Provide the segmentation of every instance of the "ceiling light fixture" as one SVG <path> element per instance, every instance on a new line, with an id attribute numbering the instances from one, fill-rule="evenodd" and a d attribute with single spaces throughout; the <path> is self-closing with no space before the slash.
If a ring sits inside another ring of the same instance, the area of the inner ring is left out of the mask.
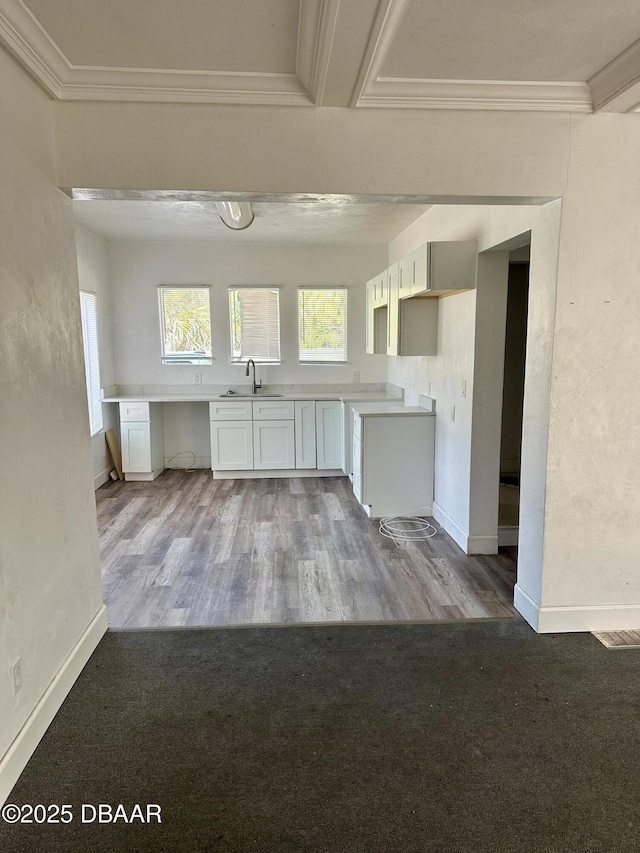
<path id="1" fill-rule="evenodd" d="M 234 230 L 242 230 L 248 228 L 254 220 L 254 216 L 250 202 L 241 202 L 232 201 L 228 202 L 216 202 L 220 217 L 223 223 L 228 227 Z"/>

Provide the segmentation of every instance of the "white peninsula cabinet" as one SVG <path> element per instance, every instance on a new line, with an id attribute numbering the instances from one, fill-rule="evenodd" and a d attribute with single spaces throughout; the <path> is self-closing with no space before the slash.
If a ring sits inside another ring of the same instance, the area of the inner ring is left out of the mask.
<path id="1" fill-rule="evenodd" d="M 402 515 L 432 515 L 434 489 L 435 414 L 421 407 L 404 407 L 361 404 L 354 406 L 352 411 L 353 423 L 353 493 L 369 516 L 374 518 Z"/>
<path id="2" fill-rule="evenodd" d="M 119 403 L 120 417 L 120 431 L 122 467 L 126 481 L 152 481 L 164 470 L 163 445 L 163 405 L 140 401 L 131 401 Z"/>
<path id="3" fill-rule="evenodd" d="M 239 476 L 309 476 L 317 474 L 318 470 L 337 473 L 342 467 L 344 430 L 341 401 L 281 400 L 264 398 L 257 400 L 220 401 L 210 404 L 211 449 L 212 469 L 216 478 Z"/>

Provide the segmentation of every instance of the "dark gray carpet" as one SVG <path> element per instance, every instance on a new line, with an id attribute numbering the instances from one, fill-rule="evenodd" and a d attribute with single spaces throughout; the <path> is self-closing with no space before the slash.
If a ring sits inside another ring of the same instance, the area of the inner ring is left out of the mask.
<path id="1" fill-rule="evenodd" d="M 410 851 L 526 851 L 532 853 L 618 853 L 640 850 L 640 652 L 609 652 L 589 635 L 536 635 L 520 621 L 427 625 L 266 628 L 110 633 L 104 638 L 11 795 L 13 803 L 111 803 L 159 803 L 162 807 L 162 826 L 133 825 L 0 826 L 0 850 L 16 852 L 245 851 L 249 853 L 303 851 Z"/>

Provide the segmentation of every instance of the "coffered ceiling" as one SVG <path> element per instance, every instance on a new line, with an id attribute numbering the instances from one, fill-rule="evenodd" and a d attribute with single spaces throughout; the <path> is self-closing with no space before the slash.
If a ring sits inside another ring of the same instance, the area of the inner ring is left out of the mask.
<path id="1" fill-rule="evenodd" d="M 561 0 L 349 0 L 55 0 L 0 0 L 0 40 L 56 99 L 224 103 L 317 106 L 593 111 L 640 111 L 640 5 L 637 0 Z"/>

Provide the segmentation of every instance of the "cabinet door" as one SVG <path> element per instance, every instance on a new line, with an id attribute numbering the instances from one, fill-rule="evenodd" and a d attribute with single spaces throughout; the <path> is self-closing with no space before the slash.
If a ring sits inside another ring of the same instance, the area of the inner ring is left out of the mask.
<path id="1" fill-rule="evenodd" d="M 295 468 L 300 469 L 316 469 L 316 416 L 315 401 L 295 401 Z"/>
<path id="2" fill-rule="evenodd" d="M 400 299 L 411 296 L 414 284 L 414 257 L 412 252 L 411 254 L 402 259 L 399 263 L 398 294 Z"/>
<path id="3" fill-rule="evenodd" d="M 211 448 L 212 470 L 253 470 L 253 434 L 251 421 L 210 421 L 211 435 Z"/>
<path id="4" fill-rule="evenodd" d="M 413 277 L 412 295 L 416 295 L 428 292 L 430 288 L 430 283 L 428 279 L 429 261 L 428 263 L 429 248 L 429 244 L 424 244 L 410 254 L 413 260 Z"/>
<path id="5" fill-rule="evenodd" d="M 399 355 L 400 335 L 399 294 L 399 266 L 397 262 L 389 269 L 388 282 L 388 300 L 387 319 L 388 323 L 387 340 L 387 355 Z"/>
<path id="6" fill-rule="evenodd" d="M 341 401 L 316 401 L 317 468 L 322 470 L 331 469 L 343 469 L 343 463 L 344 426 Z"/>
<path id="7" fill-rule="evenodd" d="M 124 473 L 152 473 L 151 448 L 151 425 L 149 421 L 141 422 L 124 421 L 121 425 L 121 444 L 122 468 Z"/>
<path id="8" fill-rule="evenodd" d="M 381 307 L 386 306 L 388 302 L 388 271 L 386 270 L 376 278 L 375 295 L 375 307 Z"/>
<path id="9" fill-rule="evenodd" d="M 268 469 L 278 469 L 289 470 L 295 468 L 295 437 L 293 420 L 265 420 L 253 422 L 253 466 L 255 470 Z"/>
<path id="10" fill-rule="evenodd" d="M 375 293 L 376 281 L 372 280 L 366 283 L 366 332 L 365 349 L 366 353 L 371 354 L 375 353 L 374 328 L 375 319 L 374 315 L 375 309 Z"/>

